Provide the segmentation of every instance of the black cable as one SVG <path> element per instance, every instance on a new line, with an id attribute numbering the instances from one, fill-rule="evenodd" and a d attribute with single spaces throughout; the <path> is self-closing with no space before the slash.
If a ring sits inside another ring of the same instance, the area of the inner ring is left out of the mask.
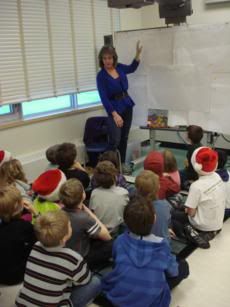
<path id="1" fill-rule="evenodd" d="M 222 138 L 227 142 L 230 143 L 230 140 L 225 137 L 224 134 L 221 134 Z"/>

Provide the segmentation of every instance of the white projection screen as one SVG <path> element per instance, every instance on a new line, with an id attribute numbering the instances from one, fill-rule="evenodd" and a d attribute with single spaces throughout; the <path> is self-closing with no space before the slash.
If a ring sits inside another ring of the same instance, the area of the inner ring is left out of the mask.
<path id="1" fill-rule="evenodd" d="M 115 33 L 115 45 L 119 58 L 119 62 L 126 64 L 131 62 L 135 54 L 136 41 L 140 40 L 143 47 L 143 51 L 141 60 L 141 64 L 135 73 L 129 75 L 129 92 L 135 103 L 133 125 L 146 125 L 148 108 L 165 109 L 169 111 L 169 126 L 196 124 L 202 126 L 205 130 L 229 134 L 230 132 L 230 24 L 226 24 L 206 25 L 180 26 L 169 28 L 161 28 L 131 31 L 119 32 Z"/>

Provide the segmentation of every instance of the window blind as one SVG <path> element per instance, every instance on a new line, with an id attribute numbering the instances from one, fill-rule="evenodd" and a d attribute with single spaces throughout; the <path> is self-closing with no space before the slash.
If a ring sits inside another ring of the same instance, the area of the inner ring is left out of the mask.
<path id="1" fill-rule="evenodd" d="M 108 35 L 119 29 L 119 11 L 107 7 L 107 1 L 101 0 L 0 0 L 0 104 L 14 103 L 50 97 L 96 89 L 97 55 L 103 43 L 103 35 Z"/>

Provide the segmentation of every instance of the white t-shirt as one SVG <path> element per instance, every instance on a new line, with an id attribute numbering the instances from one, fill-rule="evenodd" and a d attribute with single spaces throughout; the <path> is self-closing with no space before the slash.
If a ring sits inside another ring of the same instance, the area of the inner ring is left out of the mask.
<path id="1" fill-rule="evenodd" d="M 230 209 L 230 179 L 226 182 L 224 182 L 226 193 L 226 209 Z M 230 177 L 230 174 L 229 175 Z"/>
<path id="2" fill-rule="evenodd" d="M 94 189 L 91 195 L 89 208 L 93 210 L 96 215 L 103 224 L 106 225 L 110 232 L 116 231 L 118 227 L 123 221 L 123 215 L 124 209 L 128 202 L 129 198 L 128 192 L 126 189 L 114 185 L 108 189 L 101 188 L 101 187 Z"/>
<path id="3" fill-rule="evenodd" d="M 186 207 L 197 209 L 194 217 L 189 217 L 190 223 L 197 229 L 203 231 L 214 231 L 218 230 L 222 228 L 225 208 L 226 200 L 226 193 L 224 184 L 222 180 L 219 175 L 215 173 L 211 173 L 210 175 L 200 176 L 198 180 L 193 183 L 192 184 L 189 191 L 188 197 L 185 204 Z"/>

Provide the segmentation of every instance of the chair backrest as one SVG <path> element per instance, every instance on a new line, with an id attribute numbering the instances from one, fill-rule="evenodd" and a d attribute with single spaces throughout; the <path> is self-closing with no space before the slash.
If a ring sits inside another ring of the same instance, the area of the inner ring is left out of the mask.
<path id="1" fill-rule="evenodd" d="M 83 140 L 86 146 L 88 146 L 94 144 L 108 143 L 108 122 L 107 117 L 103 116 L 97 116 L 95 117 L 91 117 L 87 119 L 85 126 L 84 135 Z"/>

